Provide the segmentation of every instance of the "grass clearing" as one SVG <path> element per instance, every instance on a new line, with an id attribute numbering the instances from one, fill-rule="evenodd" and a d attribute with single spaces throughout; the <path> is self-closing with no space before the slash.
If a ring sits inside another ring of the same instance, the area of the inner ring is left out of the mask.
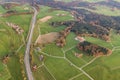
<path id="1" fill-rule="evenodd" d="M 19 60 L 20 59 L 16 56 L 13 56 L 13 58 L 12 56 L 7 64 L 9 70 L 11 75 L 12 76 L 10 80 L 22 80 L 20 79 L 24 80 L 23 79 L 21 71 L 21 66 Z"/>
<path id="2" fill-rule="evenodd" d="M 75 53 L 84 54 L 77 49 L 75 48 L 71 50 L 67 52 L 66 51 L 66 56 L 71 62 L 80 67 L 86 63 L 86 61 L 81 57 L 79 57 L 75 56 Z"/>
<path id="3" fill-rule="evenodd" d="M 24 31 L 24 33 L 23 33 L 25 36 L 26 37 L 28 33 L 29 28 L 31 20 L 31 17 L 33 16 L 29 15 L 18 15 L 14 16 L 10 16 L 4 19 L 7 19 L 5 21 L 14 23 L 20 26 Z"/>
<path id="4" fill-rule="evenodd" d="M 7 65 L 3 64 L 0 60 L 0 80 L 8 80 L 12 77 L 8 69 L 7 70 Z"/>
<path id="5" fill-rule="evenodd" d="M 5 25 L 2 26 L 6 29 L 6 32 L 1 32 L 0 35 L 1 35 L 0 42 L 1 44 L 0 49 L 1 47 L 0 51 L 0 55 L 1 57 L 7 54 L 11 54 L 15 52 L 15 49 L 16 51 L 22 42 L 21 37 L 22 36 L 15 34 L 17 33 L 12 30 L 12 29 Z"/>
<path id="6" fill-rule="evenodd" d="M 74 80 L 91 80 L 85 75 L 83 74 L 73 79 Z"/>
<path id="7" fill-rule="evenodd" d="M 50 55 L 55 56 L 64 56 L 63 52 L 62 52 L 61 48 L 58 47 L 54 44 L 56 43 L 51 43 L 53 44 L 49 44 L 45 45 L 45 47 L 41 50 L 44 52 Z"/>
<path id="8" fill-rule="evenodd" d="M 87 72 L 88 74 L 96 80 L 111 80 L 116 79 L 114 80 L 119 80 L 120 77 L 119 72 L 120 69 L 112 71 L 111 71 L 107 68 L 103 66 L 95 66 L 95 67 L 88 71 Z"/>
<path id="9" fill-rule="evenodd" d="M 112 47 L 110 43 L 111 42 L 107 42 L 103 40 L 97 38 L 89 37 L 85 37 L 86 41 L 87 41 L 100 46 L 112 49 Z"/>
<path id="10" fill-rule="evenodd" d="M 0 4 L 0 14 L 7 12 L 6 11 Z"/>
<path id="11" fill-rule="evenodd" d="M 105 67 L 99 66 L 94 67 L 92 70 L 91 70 L 87 72 L 93 79 L 98 80 L 105 80 L 102 78 L 105 78 L 107 76 L 108 72 L 108 71 Z"/>
<path id="12" fill-rule="evenodd" d="M 34 72 L 35 80 L 54 80 L 54 79 L 46 69 L 43 65 L 42 67 L 41 67 L 36 71 Z"/>
<path id="13" fill-rule="evenodd" d="M 50 23 L 39 23 L 40 30 L 41 34 L 46 34 L 52 32 L 58 32 L 64 29 L 66 27 L 64 26 L 54 27 L 50 25 L 48 24 Z"/>
<path id="14" fill-rule="evenodd" d="M 79 42 L 75 40 L 76 35 L 74 34 L 76 33 L 71 33 L 67 36 L 66 40 L 66 44 L 63 48 L 64 52 L 65 51 L 71 48 L 76 46 Z"/>
<path id="15" fill-rule="evenodd" d="M 111 32 L 111 37 L 110 35 L 111 39 L 111 43 L 115 46 L 120 46 L 120 35 L 116 34 L 116 33 L 113 29 Z"/>
<path id="16" fill-rule="evenodd" d="M 104 63 L 109 67 L 112 69 L 112 68 L 119 67 L 120 66 L 119 62 L 120 56 L 119 52 L 120 54 L 120 50 L 116 51 L 113 51 L 112 55 L 107 57 L 104 57 Z"/>

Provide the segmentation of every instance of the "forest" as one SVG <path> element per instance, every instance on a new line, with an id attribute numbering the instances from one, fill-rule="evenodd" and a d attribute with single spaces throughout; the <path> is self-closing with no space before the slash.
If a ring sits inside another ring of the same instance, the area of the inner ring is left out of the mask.
<path id="1" fill-rule="evenodd" d="M 61 4 L 57 3 L 51 3 L 56 5 L 53 5 L 49 4 L 50 6 L 59 8 L 60 9 L 66 10 L 70 12 L 75 18 L 75 21 L 71 21 L 59 22 L 55 22 L 49 23 L 53 26 L 57 26 L 62 25 L 69 26 L 73 23 L 74 23 L 73 28 L 72 27 L 71 31 L 76 33 L 78 35 L 85 36 L 89 36 L 96 37 L 102 39 L 106 41 L 110 41 L 110 38 L 109 37 L 111 29 L 113 29 L 117 32 L 116 33 L 120 34 L 120 17 L 116 16 L 108 16 L 100 14 L 94 13 L 84 9 L 76 9 L 71 7 L 67 7 L 71 5 L 69 4 L 73 4 L 70 6 L 74 6 L 75 4 L 78 5 L 83 6 L 83 7 L 87 5 L 88 5 L 88 3 L 86 2 L 77 3 L 73 2 L 74 3 L 64 4 L 66 3 Z M 89 2 L 89 5 L 89 7 L 92 8 L 90 5 L 93 5 L 93 3 L 90 4 Z M 101 3 L 98 2 L 98 3 L 95 4 L 102 4 L 102 1 Z M 115 6 L 114 2 L 113 3 Z M 82 5 L 80 4 L 83 3 Z"/>

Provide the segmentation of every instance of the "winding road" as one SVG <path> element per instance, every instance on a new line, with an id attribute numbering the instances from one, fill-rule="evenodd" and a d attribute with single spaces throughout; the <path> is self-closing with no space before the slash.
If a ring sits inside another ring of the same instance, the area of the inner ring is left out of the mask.
<path id="1" fill-rule="evenodd" d="M 29 55 L 30 51 L 30 47 L 32 39 L 34 29 L 36 21 L 37 11 L 34 7 L 32 7 L 34 11 L 34 14 L 31 21 L 30 28 L 28 36 L 28 41 L 27 42 L 25 54 L 24 58 L 24 62 L 26 70 L 28 80 L 34 80 L 34 78 L 31 70 L 30 63 L 30 53 Z"/>

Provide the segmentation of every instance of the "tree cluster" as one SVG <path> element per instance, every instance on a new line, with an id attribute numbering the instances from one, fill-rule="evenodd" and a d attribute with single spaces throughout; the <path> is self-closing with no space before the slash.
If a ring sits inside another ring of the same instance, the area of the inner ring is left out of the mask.
<path id="1" fill-rule="evenodd" d="M 86 41 L 83 42 L 78 44 L 78 46 L 77 46 L 79 50 L 80 50 L 91 56 L 98 56 L 111 54 L 113 52 L 111 50 L 97 45 L 91 43 Z"/>
<path id="2" fill-rule="evenodd" d="M 62 47 L 66 45 L 66 38 L 68 34 L 69 34 L 72 27 L 71 26 L 64 29 L 64 30 L 60 32 L 60 36 L 59 37 L 56 41 L 56 45 Z"/>

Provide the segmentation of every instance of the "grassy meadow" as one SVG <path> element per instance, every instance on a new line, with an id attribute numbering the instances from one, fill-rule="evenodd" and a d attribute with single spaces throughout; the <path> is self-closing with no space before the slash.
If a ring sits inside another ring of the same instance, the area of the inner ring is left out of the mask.
<path id="1" fill-rule="evenodd" d="M 8 69 L 7 65 L 3 64 L 0 60 L 0 80 L 7 80 L 11 78 L 11 75 Z"/>
<path id="2" fill-rule="evenodd" d="M 0 37 L 1 35 L 0 40 L 0 80 L 22 80 L 26 77 L 24 75 L 23 77 L 23 72 L 25 72 L 24 69 L 23 60 L 21 63 L 20 61 L 20 57 L 22 61 L 24 57 L 23 57 L 25 49 L 25 44 L 27 36 L 29 29 L 29 27 L 32 15 L 13 15 L 15 16 L 3 17 L 1 15 L 0 20 Z M 15 24 L 19 26 L 24 30 L 23 34 L 19 35 L 18 33 L 17 35 L 17 32 L 7 25 L 6 22 L 14 23 Z M 22 7 L 18 6 L 13 8 L 16 9 L 21 12 L 22 11 L 26 11 L 23 9 L 27 7 L 29 8 L 31 7 L 27 5 L 23 5 Z M 3 64 L 1 63 L 4 56 L 5 56 L 8 55 L 11 57 L 7 60 L 9 61 L 5 64 L 4 62 Z M 7 10 L 5 10 L 1 5 L 0 7 L 0 13 L 4 14 Z"/>

